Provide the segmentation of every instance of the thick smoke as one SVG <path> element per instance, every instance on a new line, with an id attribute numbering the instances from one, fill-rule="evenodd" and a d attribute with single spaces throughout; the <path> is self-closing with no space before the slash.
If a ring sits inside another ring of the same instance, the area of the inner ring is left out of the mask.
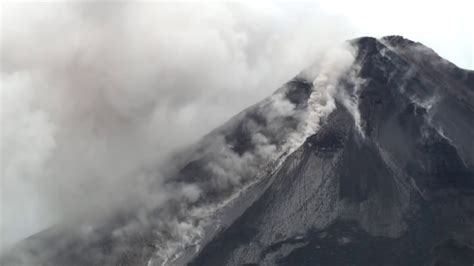
<path id="1" fill-rule="evenodd" d="M 302 145 L 307 138 L 318 131 L 322 123 L 336 107 L 336 100 L 350 102 L 354 108 L 349 110 L 355 115 L 358 111 L 357 103 L 353 103 L 340 85 L 340 81 L 344 78 L 357 80 L 355 76 L 358 68 L 353 69 L 355 52 L 351 46 L 338 45 L 329 50 L 310 67 L 304 71 L 296 78 L 300 84 L 295 86 L 291 81 L 260 103 L 248 109 L 206 137 L 212 139 L 212 145 L 205 141 L 198 160 L 203 169 L 197 169 L 190 175 L 183 177 L 192 179 L 194 196 L 178 202 L 192 202 L 191 205 L 181 204 L 179 214 L 160 216 L 160 223 L 152 228 L 158 235 L 156 256 L 149 259 L 149 265 L 173 263 L 187 248 L 192 247 L 198 250 L 206 227 L 220 225 L 213 215 L 220 209 L 225 206 L 246 189 L 263 177 L 267 177 L 276 171 L 285 158 Z M 288 95 L 296 88 L 300 93 L 306 89 L 300 87 L 303 82 L 309 90 L 307 98 L 292 103 Z M 176 219 L 179 215 L 184 218 Z"/>
<path id="2" fill-rule="evenodd" d="M 170 152 L 189 145 L 245 107 L 261 99 L 319 57 L 327 48 L 340 43 L 349 36 L 347 29 L 334 18 L 326 16 L 309 7 L 271 4 L 252 6 L 237 4 L 214 4 L 210 5 L 138 3 L 132 4 L 102 3 L 81 4 L 53 3 L 8 3 L 3 6 L 1 51 L 2 145 L 1 223 L 2 247 L 56 223 L 75 222 L 111 213 L 118 209 L 143 204 L 158 206 L 178 192 L 192 202 L 200 197 L 201 189 L 191 185 L 179 188 L 171 193 L 157 189 L 150 191 L 149 187 L 160 188 L 166 168 L 163 163 Z M 263 148 L 256 155 L 272 154 L 277 147 L 268 144 L 266 135 L 257 135 L 251 140 Z M 212 166 L 214 171 L 236 170 L 235 160 L 228 159 L 232 167 Z M 277 109 L 285 113 L 294 107 L 282 104 Z M 179 223 L 178 231 L 190 230 L 185 223 Z M 241 182 L 238 176 L 221 182 Z"/>

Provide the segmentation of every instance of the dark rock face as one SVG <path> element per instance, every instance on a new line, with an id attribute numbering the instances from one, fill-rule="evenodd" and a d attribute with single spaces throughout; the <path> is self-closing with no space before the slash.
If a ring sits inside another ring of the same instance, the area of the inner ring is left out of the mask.
<path id="1" fill-rule="evenodd" d="M 214 230 L 208 229 L 199 250 L 187 248 L 181 260 L 171 261 L 170 265 L 371 265 L 474 265 L 474 72 L 461 69 L 441 58 L 429 48 L 398 36 L 389 36 L 381 39 L 363 37 L 350 42 L 357 50 L 351 70 L 340 78 L 339 89 L 347 96 L 335 98 L 336 108 L 323 121 L 318 131 L 306 139 L 303 144 L 289 154 L 284 153 L 274 157 L 259 153 L 255 138 L 258 133 L 265 136 L 265 146 L 280 151 L 291 134 L 301 129 L 301 116 L 309 108 L 311 95 L 315 89 L 312 81 L 298 76 L 276 92 L 294 107 L 292 113 L 278 113 L 269 100 L 251 107 L 203 139 L 195 153 L 169 181 L 183 184 L 196 184 L 202 189 L 204 198 L 197 202 L 216 202 L 236 191 L 234 187 L 215 187 L 215 180 L 222 178 L 207 165 L 229 155 L 215 152 L 216 135 L 232 155 L 240 157 L 253 153 L 249 165 L 237 173 L 244 181 L 256 173 L 248 170 L 260 166 L 260 180 L 239 195 L 237 199 L 218 214 L 220 227 Z M 129 219 L 105 223 L 94 239 L 81 239 L 80 234 L 69 231 L 56 231 L 40 234 L 23 245 L 33 255 L 40 254 L 43 265 L 146 265 L 155 252 L 156 237 L 152 236 L 153 224 L 124 239 L 114 237 L 113 230 Z M 13 256 L 5 256 L 2 261 L 9 265 L 22 264 Z M 178 213 L 182 205 L 170 203 L 169 212 Z M 49 246 L 59 252 L 49 254 L 47 243 L 55 243 Z M 355 108 L 348 107 L 348 98 Z M 33 248 L 40 242 L 41 249 Z"/>
<path id="2" fill-rule="evenodd" d="M 353 44 L 359 48 L 355 64 L 360 66 L 359 76 L 365 80 L 358 92 L 358 103 L 362 132 L 357 131 L 352 117 L 343 105 L 338 105 L 321 129 L 307 140 L 303 146 L 289 157 L 279 171 L 271 177 L 271 183 L 252 206 L 230 226 L 214 238 L 193 261 L 192 265 L 449 265 L 472 265 L 474 261 L 474 172 L 473 164 L 474 114 L 474 87 L 472 83 L 472 72 L 459 69 L 420 44 L 395 36 L 380 39 L 364 38 L 354 40 Z"/>

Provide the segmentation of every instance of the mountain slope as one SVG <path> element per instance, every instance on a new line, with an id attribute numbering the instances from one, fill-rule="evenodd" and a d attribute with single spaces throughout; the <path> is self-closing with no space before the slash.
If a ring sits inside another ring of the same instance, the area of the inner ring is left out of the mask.
<path id="1" fill-rule="evenodd" d="M 145 210 L 128 210 L 102 222 L 87 232 L 75 226 L 55 228 L 32 237 L 1 261 L 6 265 L 44 264 L 50 265 L 277 265 L 472 265 L 474 261 L 474 110 L 474 73 L 457 67 L 441 58 L 429 48 L 398 36 L 389 36 L 381 39 L 366 37 L 350 41 L 349 46 L 330 52 L 262 102 L 242 112 L 175 159 L 178 165 L 167 181 L 167 188 L 177 195 L 163 204 Z M 191 190 L 198 193 L 182 193 Z"/>
<path id="2" fill-rule="evenodd" d="M 440 58 L 426 47 L 396 36 L 381 39 L 363 38 L 352 41 L 359 48 L 355 64 L 360 66 L 359 77 L 365 80 L 355 95 L 360 116 L 360 131 L 347 108 L 340 103 L 317 133 L 306 140 L 304 144 L 288 158 L 280 169 L 272 178 L 271 184 L 254 204 L 240 217 L 208 244 L 194 261 L 192 265 L 276 265 L 472 265 L 474 258 L 474 174 L 473 167 L 474 92 L 473 73 L 461 70 Z M 346 91 L 354 84 L 346 84 Z"/>

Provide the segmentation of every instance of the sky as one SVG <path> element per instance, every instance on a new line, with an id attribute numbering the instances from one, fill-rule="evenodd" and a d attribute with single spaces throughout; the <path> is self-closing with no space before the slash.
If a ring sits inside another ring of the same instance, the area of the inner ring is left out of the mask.
<path id="1" fill-rule="evenodd" d="M 353 27 L 355 35 L 382 36 L 391 34 L 402 35 L 407 38 L 420 42 L 431 48 L 443 57 L 454 63 L 460 67 L 473 70 L 474 66 L 474 28 L 470 25 L 474 25 L 474 17 L 471 12 L 474 8 L 474 2 L 469 0 L 454 0 L 450 1 L 432 0 L 420 0 L 380 1 L 372 0 L 350 1 L 341 0 L 327 1 L 317 1 L 321 8 L 332 14 L 338 15 L 344 21 Z"/>
<path id="2" fill-rule="evenodd" d="M 472 1 L 352 1 L 333 0 L 309 2 L 198 3 L 116 2 L 2 2 L 0 46 L 1 116 L 1 163 L 2 173 L 0 210 L 1 248 L 54 224 L 82 216 L 106 211 L 134 199 L 143 192 L 142 177 L 149 174 L 160 176 L 160 162 L 171 152 L 189 145 L 240 111 L 266 97 L 329 49 L 345 40 L 361 36 L 401 35 L 424 44 L 460 67 L 474 69 Z"/>

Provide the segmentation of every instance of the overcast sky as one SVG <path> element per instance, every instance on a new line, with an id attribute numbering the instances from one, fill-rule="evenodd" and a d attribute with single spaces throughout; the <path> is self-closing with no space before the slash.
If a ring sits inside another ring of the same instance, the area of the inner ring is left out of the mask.
<path id="1" fill-rule="evenodd" d="M 391 34 L 401 35 L 429 46 L 444 57 L 461 67 L 469 69 L 474 69 L 474 26 L 474 1 L 468 0 L 410 0 L 388 1 L 366 0 L 353 1 L 343 0 L 333 0 L 329 1 L 319 0 L 318 2 L 322 9 L 333 14 L 339 15 L 341 19 L 352 26 L 356 35 L 381 36 Z"/>
<path id="2" fill-rule="evenodd" d="M 247 4 L 174 4 L 142 3 L 134 6 L 131 2 L 94 4 L 90 1 L 43 3 L 2 2 L 1 23 L 1 60 L 0 64 L 1 96 L 2 168 L 0 230 L 3 244 L 9 244 L 100 202 L 102 208 L 108 208 L 130 191 L 130 174 L 156 165 L 166 153 L 193 142 L 246 107 L 259 101 L 311 63 L 329 47 L 362 35 L 378 36 L 398 34 L 423 43 L 460 67 L 474 69 L 473 1 L 417 1 L 321 0 L 312 3 L 262 2 Z"/>

